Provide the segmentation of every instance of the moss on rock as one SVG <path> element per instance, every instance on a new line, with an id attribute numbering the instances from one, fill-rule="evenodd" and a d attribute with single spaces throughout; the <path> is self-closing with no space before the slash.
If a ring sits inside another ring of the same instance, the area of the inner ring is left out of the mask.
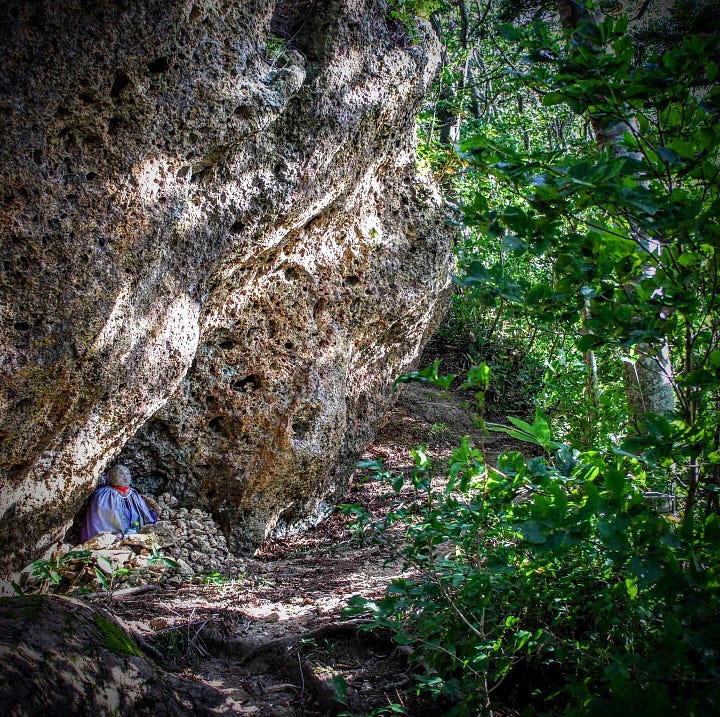
<path id="1" fill-rule="evenodd" d="M 94 623 L 103 634 L 106 648 L 117 655 L 140 656 L 142 653 L 134 640 L 121 630 L 119 626 L 110 620 L 96 613 L 93 617 Z"/>

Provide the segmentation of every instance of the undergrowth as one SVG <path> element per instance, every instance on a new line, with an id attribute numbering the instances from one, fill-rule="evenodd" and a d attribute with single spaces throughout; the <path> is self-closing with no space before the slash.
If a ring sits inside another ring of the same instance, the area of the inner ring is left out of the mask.
<path id="1" fill-rule="evenodd" d="M 660 475 L 646 456 L 625 450 L 581 452 L 555 439 L 546 415 L 539 409 L 532 423 L 513 418 L 511 426 L 486 425 L 541 447 L 544 455 L 529 459 L 512 450 L 499 455 L 495 466 L 488 465 L 482 452 L 465 437 L 454 451 L 446 472 L 437 471 L 421 446 L 411 452 L 415 466 L 409 480 L 384 468 L 382 461 L 368 460 L 359 464 L 373 479 L 389 484 L 402 499 L 381 521 L 372 521 L 368 511 L 353 510 L 363 534 L 382 542 L 389 527 L 402 525 L 406 536 L 398 554 L 417 577 L 393 580 L 382 600 L 352 599 L 346 613 L 369 615 L 372 628 L 389 629 L 398 644 L 410 646 L 418 693 L 437 700 L 438 710 L 449 715 L 477 715 L 510 709 L 517 714 L 570 715 L 716 715 L 720 701 L 718 658 L 720 633 L 720 515 L 709 512 L 680 516 L 648 498 Z M 432 380 L 427 369 L 404 380 Z M 488 371 L 477 369 L 472 375 L 486 377 Z"/>

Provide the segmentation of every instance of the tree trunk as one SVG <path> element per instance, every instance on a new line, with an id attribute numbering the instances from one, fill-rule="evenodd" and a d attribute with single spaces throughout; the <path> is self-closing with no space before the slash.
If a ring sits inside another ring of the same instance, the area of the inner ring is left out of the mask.
<path id="1" fill-rule="evenodd" d="M 600 406 L 600 394 L 596 356 L 594 351 L 587 351 L 583 353 L 583 360 L 587 368 L 586 383 L 586 401 L 588 408 L 587 423 L 591 430 L 598 418 Z M 586 299 L 583 315 L 583 324 L 582 329 L 583 333 L 587 333 L 585 326 L 585 320 L 590 317 L 589 303 Z"/>
<path id="2" fill-rule="evenodd" d="M 627 357 L 625 361 L 625 387 L 629 416 L 632 423 L 637 424 L 646 412 L 661 413 L 672 412 L 675 408 L 675 396 L 673 386 L 673 373 L 668 343 L 666 338 L 658 349 L 642 342 L 635 344 L 634 349 L 637 358 Z M 608 145 L 615 156 L 627 156 L 640 159 L 641 155 L 629 151 L 621 145 L 625 132 L 636 126 L 636 119 L 631 115 L 621 120 L 603 120 L 591 117 L 590 122 L 600 149 Z M 574 30 L 583 22 L 598 23 L 599 17 L 589 10 L 583 0 L 558 0 L 558 11 L 562 27 L 567 30 Z M 654 250 L 654 242 L 636 227 L 631 227 L 631 231 L 650 255 Z M 644 269 L 648 275 L 655 269 L 649 265 Z"/>

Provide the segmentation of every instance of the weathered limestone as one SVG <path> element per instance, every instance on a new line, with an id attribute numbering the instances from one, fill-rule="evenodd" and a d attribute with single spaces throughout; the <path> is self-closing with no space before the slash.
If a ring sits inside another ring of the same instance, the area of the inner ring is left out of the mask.
<path id="1" fill-rule="evenodd" d="M 327 0 L 278 3 L 162 0 L 87 3 L 82 0 L 31 3 L 10 0 L 0 5 L 0 117 L 0 319 L 2 340 L 0 406 L 0 571 L 23 565 L 53 539 L 91 491 L 102 468 L 125 447 L 122 459 L 187 502 L 212 510 L 235 547 L 261 539 L 277 520 L 301 517 L 335 484 L 334 470 L 372 435 L 394 375 L 410 364 L 441 311 L 450 263 L 449 242 L 433 192 L 414 176 L 413 116 L 435 68 L 434 39 L 414 46 L 373 0 Z"/>

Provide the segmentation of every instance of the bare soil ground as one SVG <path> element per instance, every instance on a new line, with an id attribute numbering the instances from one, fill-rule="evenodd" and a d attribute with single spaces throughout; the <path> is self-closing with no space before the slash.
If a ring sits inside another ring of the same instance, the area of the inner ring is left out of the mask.
<path id="1" fill-rule="evenodd" d="M 176 588 L 156 587 L 145 592 L 104 598 L 114 612 L 140 639 L 146 650 L 180 678 L 178 684 L 194 686 L 215 715 L 283 716 L 340 714 L 345 708 L 334 699 L 333 679 L 341 676 L 347 683 L 350 712 L 362 715 L 389 703 L 403 704 L 411 716 L 438 713 L 437 707 L 416 702 L 406 657 L 385 634 L 360 631 L 360 620 L 344 620 L 342 610 L 353 595 L 379 599 L 392 578 L 403 575 L 403 567 L 393 556 L 392 545 L 376 545 L 354 532 L 351 521 L 337 510 L 313 530 L 264 544 L 247 563 L 247 575 L 239 580 L 198 585 L 187 583 Z M 366 458 L 383 458 L 388 469 L 409 472 L 412 462 L 409 449 L 423 442 L 435 462 L 447 460 L 460 435 L 470 434 L 474 441 L 483 443 L 490 457 L 509 443 L 503 438 L 481 437 L 461 411 L 457 402 L 428 388 L 411 386 L 389 415 L 376 438 L 365 454 Z M 378 519 L 398 497 L 384 484 L 364 481 L 356 474 L 345 502 L 361 504 Z M 398 531 L 393 538 L 399 542 L 404 538 Z"/>

